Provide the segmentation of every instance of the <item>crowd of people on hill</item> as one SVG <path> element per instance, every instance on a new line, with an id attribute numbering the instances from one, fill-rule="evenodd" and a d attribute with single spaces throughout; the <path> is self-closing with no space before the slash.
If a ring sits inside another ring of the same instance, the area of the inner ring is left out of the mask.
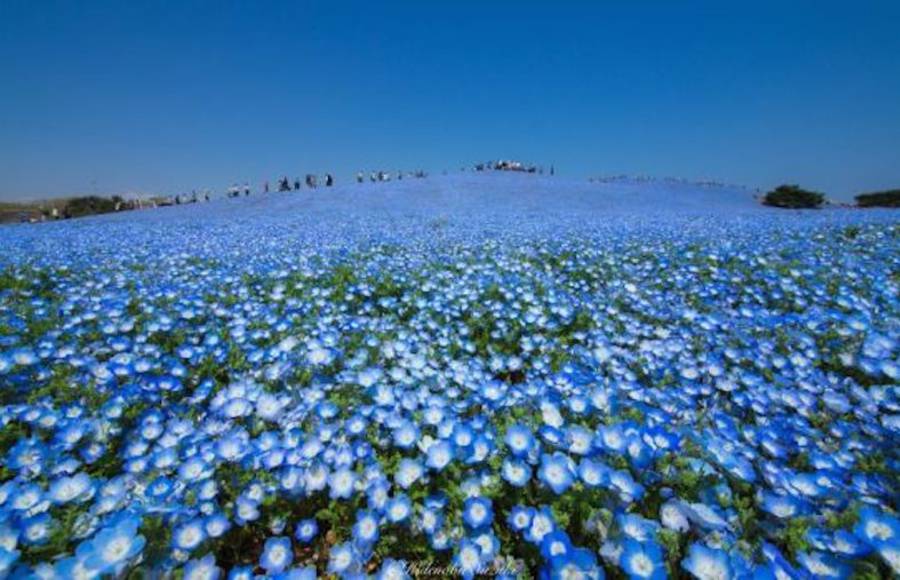
<path id="1" fill-rule="evenodd" d="M 730 186 L 729 184 L 715 180 L 701 180 L 673 177 L 659 177 L 644 175 L 617 174 L 619 175 L 607 175 L 588 178 L 589 183 L 613 183 L 626 182 L 643 184 L 648 183 L 679 184 L 713 188 Z"/>
<path id="2" fill-rule="evenodd" d="M 378 182 L 390 182 L 394 177 L 393 173 L 379 170 L 377 171 L 373 171 L 368 174 L 368 180 L 373 183 Z M 413 171 L 396 171 L 396 180 L 402 180 L 405 178 L 425 178 L 428 174 L 422 170 L 417 170 Z M 367 177 L 365 173 L 359 170 L 356 175 L 356 179 L 357 183 L 363 183 L 366 181 Z"/>
<path id="3" fill-rule="evenodd" d="M 305 184 L 306 188 L 310 189 L 314 189 L 320 186 L 319 176 L 315 174 L 306 174 L 303 182 L 298 176 L 292 180 L 285 176 L 277 180 L 274 190 L 280 192 L 297 191 L 301 189 L 301 183 Z M 252 193 L 249 183 L 245 182 L 242 186 L 236 183 L 229 187 L 226 193 L 227 197 L 232 198 L 240 197 L 241 195 L 248 196 Z M 329 173 L 325 173 L 321 182 L 325 187 L 332 187 L 335 181 L 333 175 Z M 269 193 L 271 189 L 270 183 L 267 179 L 262 185 L 262 193 Z"/>
<path id="4" fill-rule="evenodd" d="M 474 169 L 479 172 L 486 171 L 508 171 L 530 173 L 544 175 L 544 166 L 528 165 L 524 164 L 518 161 L 508 160 L 493 160 L 474 164 Z M 552 164 L 549 169 L 549 175 L 555 175 L 555 169 Z"/>

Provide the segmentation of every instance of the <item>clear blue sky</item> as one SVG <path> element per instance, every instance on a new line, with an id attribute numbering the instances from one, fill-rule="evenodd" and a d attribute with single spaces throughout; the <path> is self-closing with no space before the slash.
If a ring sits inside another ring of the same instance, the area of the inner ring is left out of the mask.
<path id="1" fill-rule="evenodd" d="M 660 2 L 469 2 L 303 2 L 81 1 L 0 0 L 0 200 L 97 192 L 170 193 L 204 187 L 221 189 L 238 180 L 259 184 L 265 179 L 330 170 L 345 179 L 359 168 L 442 170 L 489 158 L 506 157 L 547 164 L 572 177 L 626 172 L 717 179 L 763 187 L 784 181 L 800 183 L 844 199 L 861 190 L 900 186 L 900 2 L 760 1 Z"/>

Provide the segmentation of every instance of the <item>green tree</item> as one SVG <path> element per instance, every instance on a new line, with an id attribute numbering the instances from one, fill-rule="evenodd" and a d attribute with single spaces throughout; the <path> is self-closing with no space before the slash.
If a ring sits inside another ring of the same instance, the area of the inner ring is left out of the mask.
<path id="1" fill-rule="evenodd" d="M 855 196 L 858 207 L 900 207 L 900 189 L 895 189 L 886 191 L 867 193 Z"/>
<path id="2" fill-rule="evenodd" d="M 819 208 L 824 202 L 824 196 L 822 193 L 806 190 L 801 188 L 797 185 L 784 184 L 779 186 L 765 195 L 763 202 L 766 205 L 775 207 L 795 209 L 804 208 Z"/>

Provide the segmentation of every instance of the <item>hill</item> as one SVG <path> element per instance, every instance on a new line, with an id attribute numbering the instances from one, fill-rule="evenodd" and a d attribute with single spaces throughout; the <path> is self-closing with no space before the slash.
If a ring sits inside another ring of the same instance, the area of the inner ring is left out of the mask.
<path id="1" fill-rule="evenodd" d="M 97 219 L 195 219 L 200 215 L 210 219 L 227 219 L 269 216 L 278 219 L 287 219 L 295 215 L 348 216 L 398 216 L 407 215 L 428 216 L 485 214 L 489 215 L 542 214 L 615 214 L 650 215 L 672 213 L 697 214 L 728 214 L 764 211 L 750 190 L 731 186 L 717 186 L 665 181 L 656 182 L 620 180 L 604 183 L 592 183 L 588 181 L 517 173 L 460 173 L 380 183 L 340 183 L 330 188 L 304 189 L 288 192 L 257 193 L 234 199 L 216 199 L 211 202 L 107 216 Z"/>

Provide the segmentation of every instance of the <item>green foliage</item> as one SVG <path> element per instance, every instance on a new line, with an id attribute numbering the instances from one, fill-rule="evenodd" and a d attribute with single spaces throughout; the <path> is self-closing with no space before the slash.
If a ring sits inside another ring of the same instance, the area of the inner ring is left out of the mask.
<path id="1" fill-rule="evenodd" d="M 794 518 L 787 523 L 780 534 L 781 541 L 791 558 L 795 558 L 798 553 L 808 551 L 809 545 L 807 534 L 811 526 L 809 519 L 805 518 Z"/>
<path id="2" fill-rule="evenodd" d="M 770 206 L 790 209 L 813 208 L 819 208 L 824 202 L 824 195 L 821 193 L 802 189 L 797 185 L 789 185 L 785 184 L 779 186 L 765 195 L 763 203 Z"/>
<path id="3" fill-rule="evenodd" d="M 859 504 L 855 502 L 842 511 L 838 512 L 830 512 L 826 514 L 825 519 L 826 526 L 834 530 L 841 529 L 849 529 L 856 525 L 859 519 Z"/>
<path id="4" fill-rule="evenodd" d="M 900 189 L 894 189 L 885 191 L 868 193 L 862 194 L 855 196 L 858 207 L 900 207 Z"/>
<path id="5" fill-rule="evenodd" d="M 108 213 L 116 211 L 116 204 L 123 200 L 119 197 L 107 198 L 96 196 L 86 196 L 69 199 L 65 206 L 62 213 L 67 218 L 75 218 L 90 215 Z"/>

